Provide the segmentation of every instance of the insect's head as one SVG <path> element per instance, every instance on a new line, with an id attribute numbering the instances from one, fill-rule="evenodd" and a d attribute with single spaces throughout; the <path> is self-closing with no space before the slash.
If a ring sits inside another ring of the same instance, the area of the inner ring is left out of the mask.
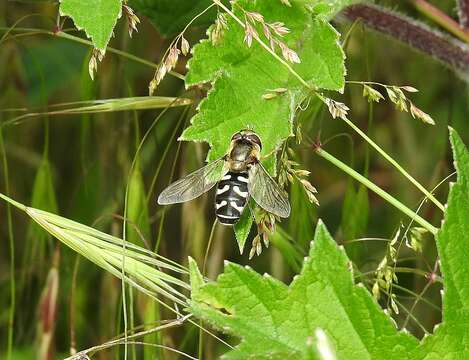
<path id="1" fill-rule="evenodd" d="M 240 142 L 248 142 L 256 145 L 259 146 L 259 149 L 262 149 L 262 144 L 259 136 L 254 132 L 250 130 L 241 130 L 233 135 L 231 139 L 231 141 Z"/>

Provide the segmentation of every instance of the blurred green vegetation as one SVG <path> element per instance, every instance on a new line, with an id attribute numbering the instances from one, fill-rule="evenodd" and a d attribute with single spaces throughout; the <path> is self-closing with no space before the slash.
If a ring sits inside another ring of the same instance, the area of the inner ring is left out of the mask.
<path id="1" fill-rule="evenodd" d="M 184 108 L 36 117 L 2 128 L 10 195 L 23 203 L 54 212 L 121 237 L 126 186 L 129 182 L 128 239 L 185 265 L 189 254 L 202 265 L 214 217 L 212 192 L 186 204 L 164 208 L 156 205 L 157 195 L 168 183 L 203 164 L 207 150 L 206 145 L 176 141 L 195 113 L 197 102 L 205 95 L 201 89 L 185 89 L 183 81 L 168 75 L 157 90 L 156 95 L 189 97 L 196 103 Z M 411 95 L 412 100 L 435 120 L 436 126 L 427 126 L 398 110 L 389 102 L 371 105 L 362 96 L 362 87 L 350 83 L 341 98 L 351 107 L 350 118 L 427 188 L 431 189 L 453 171 L 447 133 L 450 125 L 469 143 L 468 102 L 467 84 L 450 69 L 390 38 L 349 23 L 332 22 L 343 35 L 351 31 L 346 47 L 347 80 L 367 80 L 396 85 L 411 85 L 421 91 Z M 55 241 L 13 210 L 15 269 L 12 275 L 6 208 L 3 203 L 0 207 L 0 358 L 7 347 L 11 276 L 15 278 L 16 307 L 14 319 L 13 359 L 31 359 L 44 339 L 41 324 L 40 298 L 56 251 L 60 253 L 56 322 L 51 348 L 57 358 L 68 356 L 71 347 L 82 349 L 105 342 L 123 332 L 120 281 L 85 260 L 79 260 L 74 252 Z M 46 1 L 2 1 L 0 7 L 0 93 L 0 123 L 27 112 L 51 110 L 51 105 L 77 101 L 147 95 L 154 68 L 108 52 L 92 82 L 88 75 L 89 47 L 70 40 L 43 34 L 11 32 L 4 38 L 5 30 L 21 19 L 17 27 L 54 31 L 58 4 Z M 245 265 L 288 282 L 296 274 L 309 246 L 317 219 L 321 217 L 337 241 L 345 246 L 356 268 L 368 275 L 365 284 L 371 289 L 374 271 L 386 253 L 387 243 L 376 239 L 391 239 L 401 224 L 408 225 L 408 219 L 374 194 L 368 194 L 339 170 L 315 155 L 310 146 L 293 145 L 296 161 L 311 172 L 310 180 L 318 190 L 319 207 L 310 205 L 299 187 L 291 188 L 292 217 L 278 224 L 280 228 L 271 239 L 272 246 L 249 262 L 247 251 L 241 256 L 232 230 L 218 226 L 215 230 L 207 264 L 207 276 L 214 279 L 221 270 L 224 258 Z M 413 209 L 417 209 L 423 196 L 414 187 L 339 120 L 332 120 L 326 110 L 314 101 L 300 117 L 303 133 L 313 140 L 320 139 L 325 149 L 364 174 Z M 158 14 L 150 19 L 142 16 L 139 30 L 130 40 L 125 21 L 119 21 L 109 46 L 157 64 L 172 38 L 161 36 L 174 34 L 189 19 L 186 10 L 179 22 L 166 18 L 161 10 L 142 10 L 142 15 Z M 397 323 L 419 337 L 441 321 L 440 285 L 433 283 L 423 295 L 425 300 L 411 306 L 429 280 L 414 272 L 397 273 L 400 284 L 394 290 L 400 303 L 412 312 L 413 319 L 407 320 L 405 310 L 394 316 Z M 399 267 L 431 272 L 437 255 L 433 238 L 424 235 L 422 255 L 402 245 L 398 253 Z M 197 356 L 198 329 L 185 324 L 148 339 Z M 130 327 L 170 318 L 171 314 L 160 309 L 143 296 L 134 294 Z M 204 359 L 211 359 L 225 350 L 225 345 L 205 336 Z M 207 17 L 192 27 L 187 36 L 191 44 L 205 36 Z M 426 202 L 418 212 L 436 226 L 442 215 Z M 408 5 L 388 0 L 389 5 L 399 4 L 399 10 L 428 21 Z M 445 203 L 449 179 L 435 191 L 436 197 Z M 98 358 L 117 358 L 123 349 L 114 348 L 100 354 Z M 453 15 L 454 1 L 438 1 L 439 8 Z M 138 145 L 149 129 L 148 135 L 140 150 L 134 171 L 129 173 Z M 0 190 L 6 192 L 5 166 L 1 166 Z M 183 74 L 187 71 L 182 60 L 175 70 Z M 135 0 L 137 14 L 146 1 Z M 63 29 L 74 28 L 70 20 L 64 20 Z M 142 354 L 142 348 L 137 346 L 129 356 Z M 178 358 L 166 350 L 163 359 Z M 147 351 L 144 358 L 152 358 L 156 352 Z M 158 31 L 151 22 L 158 22 Z M 84 36 L 72 30 L 73 35 Z"/>

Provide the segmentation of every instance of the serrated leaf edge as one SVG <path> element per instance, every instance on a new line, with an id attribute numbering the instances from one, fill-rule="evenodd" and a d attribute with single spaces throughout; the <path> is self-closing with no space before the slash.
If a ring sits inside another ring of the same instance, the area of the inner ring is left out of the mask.
<path id="1" fill-rule="evenodd" d="M 78 23 L 77 22 L 72 15 L 68 13 L 63 11 L 62 7 L 59 5 L 59 14 L 61 16 L 65 16 L 71 18 L 76 28 L 80 31 L 84 31 L 88 39 L 92 41 L 94 46 L 100 50 L 105 51 L 108 45 L 113 33 L 113 31 L 111 31 L 108 37 L 107 37 L 105 46 L 102 48 L 96 47 L 94 43 L 92 35 L 88 33 L 88 32 L 85 27 Z M 119 10 L 119 12 L 112 26 L 113 30 L 114 29 L 116 25 L 118 20 L 122 17 L 122 6 L 121 6 Z M 59 0 L 59 4 L 61 4 L 65 0 Z M 122 4 L 122 1 L 120 1 L 121 3 Z"/>

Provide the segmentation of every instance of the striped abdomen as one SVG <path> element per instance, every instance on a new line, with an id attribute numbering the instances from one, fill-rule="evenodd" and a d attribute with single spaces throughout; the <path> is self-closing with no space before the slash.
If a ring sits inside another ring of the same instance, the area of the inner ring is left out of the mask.
<path id="1" fill-rule="evenodd" d="M 217 185 L 215 201 L 216 215 L 221 224 L 232 225 L 238 221 L 246 205 L 249 196 L 248 191 L 248 172 L 240 172 L 238 173 L 229 171 Z"/>

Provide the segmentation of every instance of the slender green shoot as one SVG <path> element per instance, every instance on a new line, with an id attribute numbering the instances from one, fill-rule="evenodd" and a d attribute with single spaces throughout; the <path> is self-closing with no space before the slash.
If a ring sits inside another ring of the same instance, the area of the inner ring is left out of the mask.
<path id="1" fill-rule="evenodd" d="M 205 276 L 206 274 L 206 265 L 211 246 L 214 237 L 216 226 L 218 222 L 217 219 L 215 219 L 211 228 L 206 250 L 203 263 L 202 271 L 202 275 Z M 202 331 L 202 322 L 200 322 L 200 325 L 198 341 L 198 358 L 201 359 L 203 358 L 203 339 L 204 339 Z"/>
<path id="2" fill-rule="evenodd" d="M 15 251 L 14 244 L 15 244 L 13 232 L 13 227 L 11 211 L 11 205 L 17 206 L 18 203 L 9 203 L 6 204 L 9 245 L 10 267 L 10 306 L 8 314 L 8 328 L 7 351 L 7 360 L 11 360 L 12 356 L 14 331 L 14 321 L 16 301 L 15 265 Z M 9 195 L 9 180 L 8 163 L 4 145 L 3 132 L 0 127 L 0 150 L 2 154 L 2 161 L 6 195 Z"/>
<path id="3" fill-rule="evenodd" d="M 85 356 L 89 356 L 101 351 L 117 345 L 125 344 L 126 341 L 135 339 L 143 337 L 146 335 L 164 330 L 173 327 L 180 326 L 186 322 L 193 315 L 189 314 L 182 317 L 153 328 L 146 330 L 127 336 L 127 339 L 123 338 L 120 338 L 108 341 L 103 344 L 91 347 L 87 349 L 81 351 L 65 359 L 66 360 L 78 360 Z"/>
<path id="4" fill-rule="evenodd" d="M 24 33 L 21 35 L 47 35 L 51 36 L 65 39 L 73 41 L 90 47 L 94 47 L 92 42 L 82 38 L 69 34 L 64 31 L 56 32 L 48 30 L 33 28 L 16 28 L 12 29 L 8 27 L 0 27 L 0 32 L 17 32 Z M 158 64 L 152 62 L 141 58 L 134 55 L 130 53 L 117 49 L 107 46 L 106 51 L 123 57 L 127 59 L 147 66 L 155 69 L 158 68 Z M 169 74 L 183 81 L 185 76 L 174 71 L 170 71 Z M 76 29 L 70 29 L 73 31 Z"/>
<path id="5" fill-rule="evenodd" d="M 321 157 L 330 162 L 371 190 L 416 222 L 426 229 L 434 235 L 437 233 L 438 229 L 432 225 L 413 211 L 399 201 L 388 193 L 360 174 L 341 161 L 336 158 L 321 148 L 318 148 L 314 151 Z"/>
<path id="6" fill-rule="evenodd" d="M 348 125 L 364 139 L 381 155 L 415 186 L 442 211 L 444 212 L 444 205 L 437 200 L 432 193 L 427 190 L 414 178 L 395 160 L 389 155 L 350 120 L 345 118 L 343 121 Z"/>

